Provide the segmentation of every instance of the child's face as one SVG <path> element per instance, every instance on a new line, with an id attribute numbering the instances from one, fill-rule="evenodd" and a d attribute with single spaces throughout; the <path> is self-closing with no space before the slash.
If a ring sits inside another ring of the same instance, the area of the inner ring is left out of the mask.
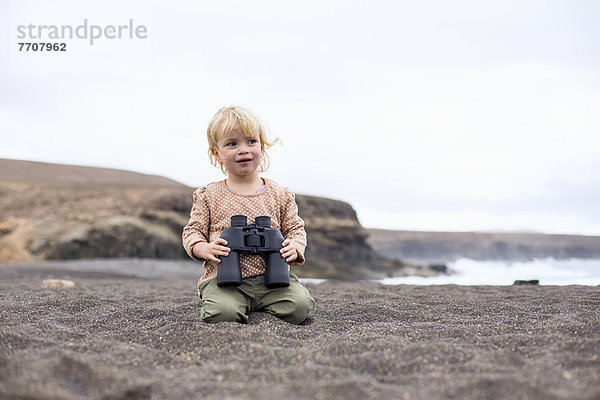
<path id="1" fill-rule="evenodd" d="M 260 163 L 262 153 L 260 139 L 256 137 L 247 137 L 239 125 L 236 125 L 232 131 L 227 135 L 218 141 L 219 158 L 229 173 L 239 177 L 251 175 L 257 173 Z"/>

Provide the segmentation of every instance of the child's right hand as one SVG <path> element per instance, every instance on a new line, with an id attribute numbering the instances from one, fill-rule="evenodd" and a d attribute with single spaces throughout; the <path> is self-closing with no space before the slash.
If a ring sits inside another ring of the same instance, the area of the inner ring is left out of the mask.
<path id="1" fill-rule="evenodd" d="M 227 241 L 220 237 L 215 240 L 209 243 L 205 242 L 199 242 L 193 246 L 192 251 L 195 257 L 209 261 L 220 263 L 220 259 L 217 258 L 217 256 L 228 256 L 230 251 L 231 250 L 227 247 L 221 245 L 227 245 Z"/>

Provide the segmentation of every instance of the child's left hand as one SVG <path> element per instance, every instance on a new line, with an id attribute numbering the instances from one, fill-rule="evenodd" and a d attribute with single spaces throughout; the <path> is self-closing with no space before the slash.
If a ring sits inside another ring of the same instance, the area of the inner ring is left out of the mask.
<path id="1" fill-rule="evenodd" d="M 291 262 L 297 259 L 298 257 L 298 250 L 295 244 L 289 239 L 285 239 L 282 243 L 283 248 L 279 251 L 282 255 L 282 256 L 286 261 L 287 262 Z"/>

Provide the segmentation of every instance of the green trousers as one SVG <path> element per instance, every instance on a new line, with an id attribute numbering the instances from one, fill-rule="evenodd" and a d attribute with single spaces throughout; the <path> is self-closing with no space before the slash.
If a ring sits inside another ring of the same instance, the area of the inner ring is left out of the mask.
<path id="1" fill-rule="evenodd" d="M 201 310 L 201 317 L 203 321 L 211 323 L 222 322 L 234 322 L 247 323 L 250 310 L 264 311 L 272 314 L 290 323 L 299 324 L 305 320 L 310 310 L 314 309 L 315 303 L 307 289 L 300 283 L 296 274 L 290 271 L 290 283 L 289 287 L 269 289 L 265 286 L 263 275 L 242 279 L 242 285 L 235 287 L 219 287 L 215 279 L 202 282 L 199 287 L 199 291 L 203 304 Z"/>

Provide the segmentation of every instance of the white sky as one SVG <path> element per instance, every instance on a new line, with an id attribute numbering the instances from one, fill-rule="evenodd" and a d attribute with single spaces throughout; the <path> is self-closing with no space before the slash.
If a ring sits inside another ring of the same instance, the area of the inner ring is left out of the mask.
<path id="1" fill-rule="evenodd" d="M 205 130 L 210 118 L 221 105 L 240 104 L 255 110 L 283 143 L 270 150 L 272 166 L 265 175 L 301 193 L 350 201 L 364 226 L 416 230 L 532 230 L 551 233 L 600 234 L 600 2 L 595 0 L 409 1 L 108 1 L 104 2 L 0 0 L 0 157 L 118 168 L 163 175 L 196 187 L 224 177 L 207 162 Z M 133 23 L 148 27 L 147 40 L 97 40 L 92 47 L 85 39 L 67 39 L 67 53 L 18 52 L 17 25 L 81 25 L 84 19 L 101 26 Z"/>

